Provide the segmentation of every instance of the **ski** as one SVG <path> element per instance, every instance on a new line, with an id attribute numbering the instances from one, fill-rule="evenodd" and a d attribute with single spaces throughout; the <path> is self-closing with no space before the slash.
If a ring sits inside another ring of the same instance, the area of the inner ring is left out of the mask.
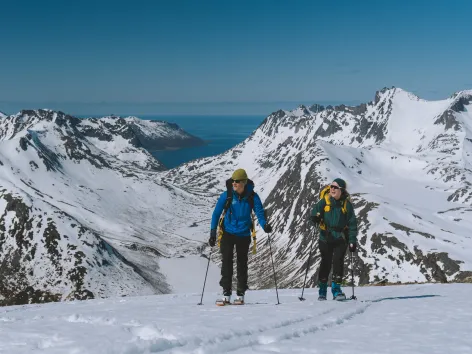
<path id="1" fill-rule="evenodd" d="M 222 306 L 231 305 L 231 302 L 226 299 L 219 299 L 215 301 L 215 304 L 218 306 Z"/>
<path id="2" fill-rule="evenodd" d="M 345 301 L 347 299 L 345 295 L 346 294 L 340 293 L 342 294 L 337 294 L 339 295 L 335 296 L 333 300 L 340 301 Z"/>
<path id="3" fill-rule="evenodd" d="M 245 302 L 242 304 L 235 304 L 234 302 L 230 303 L 225 303 L 219 300 L 215 302 L 215 304 L 220 307 L 231 306 L 246 306 L 251 305 L 249 306 L 258 305 L 269 305 L 269 303 L 265 302 Z"/>

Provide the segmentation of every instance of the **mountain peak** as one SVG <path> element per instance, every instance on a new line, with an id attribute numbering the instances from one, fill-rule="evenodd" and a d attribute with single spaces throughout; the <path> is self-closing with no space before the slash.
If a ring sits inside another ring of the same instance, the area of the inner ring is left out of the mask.
<path id="1" fill-rule="evenodd" d="M 376 92 L 375 97 L 373 104 L 378 104 L 382 97 L 388 97 L 393 99 L 395 96 L 400 95 L 404 95 L 413 101 L 425 101 L 415 94 L 409 91 L 404 90 L 404 89 L 393 86 L 391 88 L 385 87 L 382 89 Z"/>
<path id="2" fill-rule="evenodd" d="M 18 120 L 24 123 L 31 122 L 36 122 L 40 121 L 53 122 L 60 126 L 68 125 L 75 126 L 80 123 L 80 119 L 67 114 L 61 111 L 55 111 L 48 109 L 38 109 L 36 110 L 22 110 L 16 115 L 14 115 Z"/>
<path id="3" fill-rule="evenodd" d="M 318 113 L 324 110 L 325 108 L 325 107 L 321 105 L 314 103 L 316 104 L 311 105 L 309 108 L 310 111 L 314 113 Z"/>
<path id="4" fill-rule="evenodd" d="M 463 97 L 467 98 L 472 96 L 472 89 L 467 89 L 469 90 L 464 90 L 458 91 L 454 93 L 450 96 L 451 99 L 455 99 Z"/>
<path id="5" fill-rule="evenodd" d="M 451 110 L 455 112 L 463 112 L 467 111 L 466 105 L 467 106 L 468 106 L 472 104 L 472 90 L 464 90 L 455 93 L 450 97 L 454 100 L 450 107 Z"/>

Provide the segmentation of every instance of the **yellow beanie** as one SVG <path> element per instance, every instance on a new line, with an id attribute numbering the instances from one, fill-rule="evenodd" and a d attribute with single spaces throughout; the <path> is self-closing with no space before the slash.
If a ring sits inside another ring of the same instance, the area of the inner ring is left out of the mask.
<path id="1" fill-rule="evenodd" d="M 232 175 L 232 179 L 235 180 L 247 180 L 248 178 L 246 171 L 243 169 L 237 169 Z"/>

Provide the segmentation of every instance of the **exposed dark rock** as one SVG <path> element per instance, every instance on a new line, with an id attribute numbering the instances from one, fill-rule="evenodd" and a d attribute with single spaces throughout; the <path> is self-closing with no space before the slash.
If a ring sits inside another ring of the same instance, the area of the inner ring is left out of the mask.
<path id="1" fill-rule="evenodd" d="M 461 129 L 461 125 L 460 124 L 455 117 L 453 111 L 451 110 L 446 110 L 442 115 L 438 117 L 438 119 L 433 123 L 436 124 L 441 124 L 445 125 L 445 129 L 446 131 L 452 128 L 456 131 L 457 131 Z"/>
<path id="2" fill-rule="evenodd" d="M 30 161 L 31 170 L 33 170 L 33 171 L 39 168 L 39 167 L 34 161 Z"/>
<path id="3" fill-rule="evenodd" d="M 281 110 L 276 111 L 278 112 L 273 113 L 274 117 L 277 118 L 283 118 L 285 115 L 285 111 Z"/>
<path id="4" fill-rule="evenodd" d="M 28 139 L 27 141 L 26 137 L 21 137 L 23 138 L 20 138 L 19 142 L 20 146 L 22 149 L 22 150 L 26 151 L 28 146 Z"/>
<path id="5" fill-rule="evenodd" d="M 450 110 L 454 111 L 455 112 L 465 112 L 466 110 L 465 106 L 471 104 L 472 102 L 472 95 L 462 95 L 452 106 L 451 104 Z"/>
<path id="6" fill-rule="evenodd" d="M 472 283 L 472 271 L 461 271 L 463 272 L 459 272 L 459 274 L 455 277 L 454 281 L 459 282 L 461 282 Z"/>
<path id="7" fill-rule="evenodd" d="M 367 111 L 367 105 L 363 103 L 364 104 L 361 104 L 352 108 L 352 114 L 357 115 L 361 115 L 366 113 Z"/>
<path id="8" fill-rule="evenodd" d="M 434 239 L 435 239 L 435 236 L 431 235 L 431 234 L 415 230 L 407 227 L 403 225 L 398 224 L 393 222 L 388 223 L 395 229 L 398 230 L 405 231 L 407 235 L 410 235 L 410 233 L 416 233 L 421 235 L 427 238 Z"/>
<path id="9" fill-rule="evenodd" d="M 328 124 L 328 126 L 325 131 L 322 126 L 321 124 L 316 132 L 316 135 L 322 137 L 328 137 L 332 135 L 338 131 L 342 131 L 342 128 L 334 119 L 330 121 L 326 119 L 325 118 L 324 123 Z"/>
<path id="10" fill-rule="evenodd" d="M 35 289 L 31 286 L 27 286 L 27 287 L 20 291 L 7 297 L 7 298 L 0 302 L 0 306 L 11 306 L 16 305 L 35 304 L 60 301 L 62 294 L 56 294 L 41 290 Z"/>
<path id="11" fill-rule="evenodd" d="M 317 104 L 313 104 L 313 105 L 309 107 L 309 110 L 314 113 L 318 113 L 324 110 L 325 109 L 324 106 Z"/>
<path id="12" fill-rule="evenodd" d="M 90 149 L 78 139 L 74 137 L 70 136 L 64 136 L 61 138 L 64 142 L 64 147 L 66 148 L 66 152 L 69 158 L 73 160 L 87 160 L 93 165 L 97 168 L 112 168 L 109 164 L 102 156 L 92 153 Z"/>

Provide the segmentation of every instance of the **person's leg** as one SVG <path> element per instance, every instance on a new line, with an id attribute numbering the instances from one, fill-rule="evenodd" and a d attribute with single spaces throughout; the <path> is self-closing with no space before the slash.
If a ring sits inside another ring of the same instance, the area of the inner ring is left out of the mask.
<path id="1" fill-rule="evenodd" d="M 220 285 L 223 289 L 223 294 L 230 297 L 232 289 L 233 263 L 233 257 L 235 241 L 236 236 L 229 234 L 225 232 L 222 237 L 220 245 L 220 250 L 222 258 L 221 276 Z"/>
<path id="2" fill-rule="evenodd" d="M 319 240 L 319 248 L 321 256 L 321 260 L 319 273 L 318 280 L 319 290 L 319 294 L 320 298 L 326 298 L 327 290 L 327 285 L 328 279 L 332 264 L 333 256 L 333 249 L 332 244 Z"/>
<path id="3" fill-rule="evenodd" d="M 244 296 L 245 292 L 248 288 L 248 256 L 249 248 L 251 241 L 251 236 L 245 237 L 237 237 L 236 235 L 235 239 L 237 256 L 237 276 L 238 280 L 237 287 L 237 296 Z"/>
<path id="4" fill-rule="evenodd" d="M 344 260 L 347 249 L 347 244 L 343 238 L 334 245 L 333 264 L 332 290 L 333 296 L 335 297 L 338 295 L 343 294 L 341 289 L 341 285 L 343 280 L 344 268 Z"/>

